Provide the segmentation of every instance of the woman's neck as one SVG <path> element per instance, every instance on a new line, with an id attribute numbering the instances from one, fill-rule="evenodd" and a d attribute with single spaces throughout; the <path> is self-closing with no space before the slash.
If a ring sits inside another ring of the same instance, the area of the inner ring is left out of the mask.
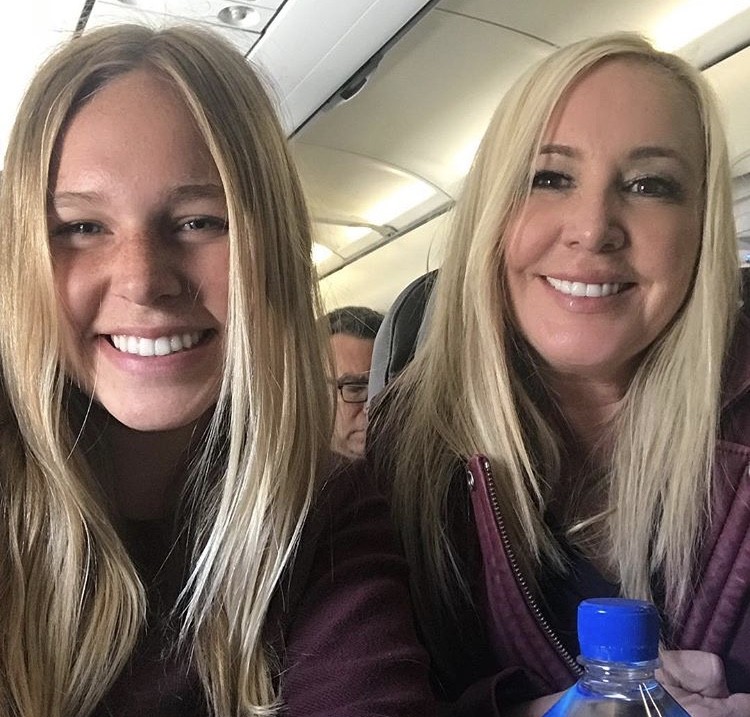
<path id="1" fill-rule="evenodd" d="M 161 518 L 170 513 L 182 487 L 192 452 L 190 448 L 195 426 L 190 426 L 166 432 L 136 432 L 119 423 L 111 426 L 106 437 L 111 450 L 112 486 L 112 496 L 121 515 L 132 520 L 145 520 Z"/>
<path id="2" fill-rule="evenodd" d="M 130 429 L 102 410 L 88 426 L 88 431 L 96 431 L 95 449 L 90 457 L 95 476 L 120 517 L 129 520 L 154 520 L 166 517 L 171 513 L 182 489 L 190 461 L 194 455 L 205 425 L 205 421 L 168 431 L 146 432 Z"/>
<path id="3" fill-rule="evenodd" d="M 599 380 L 567 374 L 556 374 L 549 377 L 547 381 L 559 409 L 573 435 L 583 455 L 590 459 L 603 449 L 606 450 L 608 429 L 621 404 L 629 381 L 616 378 L 605 380 Z"/>

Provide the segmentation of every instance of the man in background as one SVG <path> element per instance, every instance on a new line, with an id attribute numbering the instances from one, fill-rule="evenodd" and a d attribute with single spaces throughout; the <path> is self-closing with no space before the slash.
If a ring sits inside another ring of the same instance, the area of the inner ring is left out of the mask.
<path id="1" fill-rule="evenodd" d="M 367 416 L 365 407 L 368 396 L 368 383 L 374 340 L 383 318 L 382 314 L 366 307 L 348 306 L 330 312 L 326 317 L 330 326 L 332 351 L 334 360 L 335 382 L 337 389 L 337 406 L 332 443 L 332 450 L 350 458 L 358 458 L 364 455 Z"/>

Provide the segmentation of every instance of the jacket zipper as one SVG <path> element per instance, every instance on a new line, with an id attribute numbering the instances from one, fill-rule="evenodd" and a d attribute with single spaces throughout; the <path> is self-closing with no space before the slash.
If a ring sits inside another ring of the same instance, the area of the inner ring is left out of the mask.
<path id="1" fill-rule="evenodd" d="M 480 456 L 480 462 L 484 475 L 497 529 L 517 584 L 523 595 L 527 605 L 540 628 L 550 643 L 574 675 L 579 676 L 583 674 L 583 669 L 565 648 L 548 623 L 531 591 L 519 565 L 514 551 L 501 513 L 490 462 L 486 457 Z M 467 471 L 470 489 L 474 490 L 474 478 L 471 469 L 467 467 Z"/>

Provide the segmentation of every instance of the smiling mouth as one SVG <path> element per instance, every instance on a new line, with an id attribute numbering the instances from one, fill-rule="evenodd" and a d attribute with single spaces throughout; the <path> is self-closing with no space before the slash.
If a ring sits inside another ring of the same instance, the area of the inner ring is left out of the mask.
<path id="1" fill-rule="evenodd" d="M 194 348 L 203 343 L 209 337 L 211 330 L 189 332 L 163 336 L 154 339 L 127 335 L 111 335 L 107 336 L 109 343 L 120 352 L 143 357 L 165 356 Z"/>
<path id="2" fill-rule="evenodd" d="M 580 282 L 573 282 L 559 279 L 549 276 L 544 276 L 546 282 L 557 291 L 564 294 L 577 297 L 598 298 L 614 295 L 620 293 L 634 285 L 631 283 L 612 283 L 592 284 Z"/>

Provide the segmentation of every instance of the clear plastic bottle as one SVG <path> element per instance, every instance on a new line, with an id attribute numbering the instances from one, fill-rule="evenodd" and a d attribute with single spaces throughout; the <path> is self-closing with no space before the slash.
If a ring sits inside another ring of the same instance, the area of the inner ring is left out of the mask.
<path id="1" fill-rule="evenodd" d="M 654 673 L 658 663 L 658 649 L 660 630 L 660 618 L 655 606 L 648 602 L 616 598 L 584 600 L 578 608 L 578 634 L 581 651 L 579 662 L 586 670 L 577 683 L 569 689 L 544 717 L 690 717 L 687 713 L 656 679 Z"/>

